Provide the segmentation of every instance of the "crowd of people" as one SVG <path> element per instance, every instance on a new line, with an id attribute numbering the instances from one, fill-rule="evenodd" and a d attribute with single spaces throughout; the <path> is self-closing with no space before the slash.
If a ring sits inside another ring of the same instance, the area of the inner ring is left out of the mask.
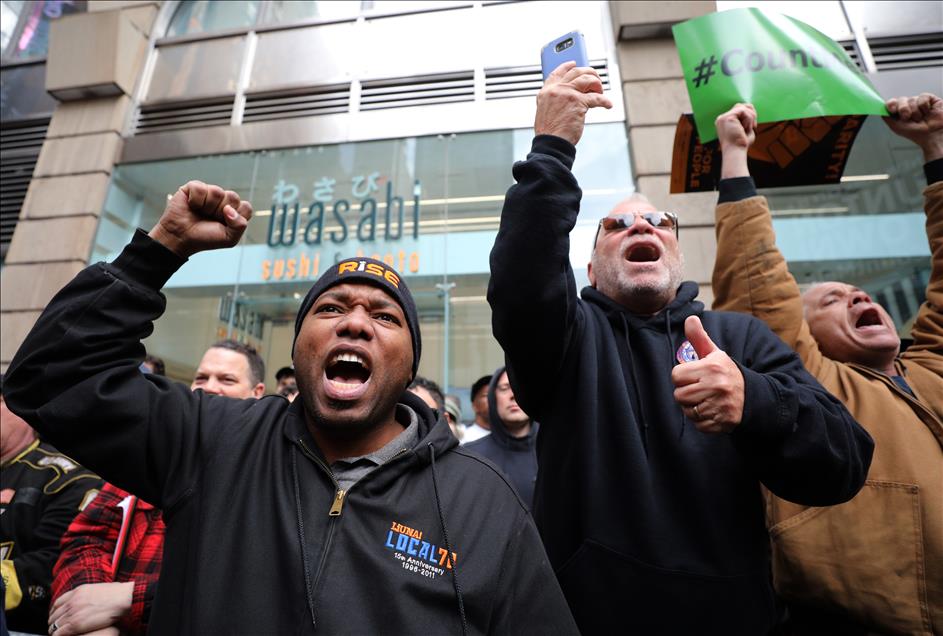
<path id="1" fill-rule="evenodd" d="M 278 370 L 274 392 L 266 395 L 264 362 L 252 347 L 227 339 L 206 350 L 189 388 L 171 380 L 140 342 L 166 308 L 161 286 L 196 252 L 236 245 L 253 213 L 238 193 L 194 180 L 179 188 L 150 232 L 139 230 L 115 261 L 87 267 L 51 301 L 11 363 L 3 383 L 1 549 L 5 624 L 11 630 L 52 635 L 349 633 L 718 634 L 941 634 L 943 623 L 943 100 L 930 94 L 887 101 L 890 131 L 918 145 L 925 159 L 927 232 L 933 261 L 930 281 L 905 352 L 889 313 L 855 285 L 827 281 L 802 292 L 777 247 L 766 199 L 756 192 L 747 160 L 758 116 L 750 104 L 737 104 L 715 121 L 723 159 L 716 217 L 717 246 L 711 311 L 698 300 L 698 284 L 683 279 L 679 216 L 658 209 L 641 193 L 622 201 L 599 222 L 588 268 L 590 286 L 578 292 L 569 258 L 569 236 L 580 210 L 581 189 L 571 170 L 589 109 L 611 107 L 596 70 L 565 63 L 549 76 L 538 96 L 533 144 L 526 159 L 515 164 L 493 250 L 487 297 L 506 364 L 469 387 L 474 417 L 464 424 L 459 399 L 418 374 L 422 337 L 415 303 L 402 275 L 384 262 L 358 257 L 336 262 L 313 285 L 298 309 L 289 365 Z"/>

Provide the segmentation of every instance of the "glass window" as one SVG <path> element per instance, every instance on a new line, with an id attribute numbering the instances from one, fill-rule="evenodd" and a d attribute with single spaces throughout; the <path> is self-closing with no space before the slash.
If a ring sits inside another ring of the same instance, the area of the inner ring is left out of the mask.
<path id="1" fill-rule="evenodd" d="M 28 3 L 5 0 L 2 3 L 2 30 L 4 58 L 21 59 L 45 56 L 47 52 L 50 27 L 51 22 L 61 16 L 84 12 L 88 3 L 84 0 L 40 0 Z"/>
<path id="2" fill-rule="evenodd" d="M 180 3 L 171 21 L 166 34 L 169 38 L 202 33 L 209 33 L 231 29 L 248 28 L 255 25 L 261 5 L 259 0 L 189 0 Z"/>
<path id="3" fill-rule="evenodd" d="M 165 100 L 187 100 L 231 94 L 235 94 L 247 39 L 245 35 L 167 45 L 157 49 L 157 56 L 152 78 L 147 90 L 146 103 Z"/>
<path id="4" fill-rule="evenodd" d="M 362 26 L 360 33 L 365 68 L 361 79 L 389 78 L 466 70 L 474 68 L 478 49 L 483 48 L 481 34 L 468 26 L 476 23 L 478 17 L 473 9 L 467 8 L 437 13 L 433 12 L 368 19 Z M 386 3 L 382 3 L 380 9 L 387 10 Z"/>
<path id="5" fill-rule="evenodd" d="M 146 343 L 148 351 L 164 359 L 173 378 L 188 382 L 206 346 L 230 334 L 259 348 L 270 372 L 266 383 L 274 387 L 274 371 L 289 362 L 294 320 L 301 298 L 327 265 L 351 255 L 378 256 L 402 272 L 416 299 L 424 342 L 420 373 L 448 386 L 448 392 L 463 393 L 475 379 L 503 364 L 503 354 L 491 334 L 491 313 L 485 297 L 489 275 L 488 256 L 495 238 L 506 189 L 512 184 L 511 165 L 528 153 L 533 133 L 529 129 L 360 142 L 123 165 L 115 169 L 98 230 L 92 260 L 111 260 L 129 239 L 136 227 L 150 229 L 161 215 L 168 194 L 191 178 L 226 186 L 250 200 L 256 213 L 239 248 L 196 254 L 165 287 L 169 307 Z M 632 191 L 624 124 L 587 125 L 574 169 L 583 189 L 582 213 L 573 238 L 575 268 L 585 268 L 596 218 Z M 448 302 L 441 291 L 441 284 L 451 285 Z M 446 330 L 446 301 L 449 308 L 449 326 Z"/>
<path id="6" fill-rule="evenodd" d="M 0 118 L 5 124 L 13 121 L 41 117 L 50 117 L 59 103 L 45 91 L 45 64 L 26 64 L 24 65 L 10 65 L 0 70 Z"/>
<path id="7" fill-rule="evenodd" d="M 852 35 L 840 3 L 832 0 L 824 1 L 759 0 L 718 0 L 717 5 L 717 11 L 754 7 L 766 11 L 778 13 L 792 17 L 809 25 L 835 40 L 852 39 Z"/>
<path id="8" fill-rule="evenodd" d="M 438 9 L 445 9 L 471 5 L 470 1 L 452 0 L 364 0 L 362 3 L 363 10 L 367 11 L 371 10 L 384 13 L 393 12 L 426 11 Z"/>
<path id="9" fill-rule="evenodd" d="M 262 24 L 286 24 L 316 19 L 335 19 L 358 16 L 362 3 L 358 0 L 342 0 L 324 1 L 302 0 L 275 0 L 265 3 Z"/>
<path id="10" fill-rule="evenodd" d="M 357 32 L 353 22 L 338 23 L 260 33 L 249 80 L 248 90 L 252 92 L 280 89 L 290 86 L 320 86 L 349 82 L 362 65 L 350 43 L 356 41 Z"/>
<path id="11" fill-rule="evenodd" d="M 25 4 L 24 0 L 3 0 L 0 3 L 0 51 L 5 51 L 14 34 L 18 21 L 20 15 Z"/>

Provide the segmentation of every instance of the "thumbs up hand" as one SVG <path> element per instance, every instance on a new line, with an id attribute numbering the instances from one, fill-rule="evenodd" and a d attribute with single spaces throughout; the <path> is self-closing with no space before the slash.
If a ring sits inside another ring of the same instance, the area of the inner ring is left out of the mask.
<path id="1" fill-rule="evenodd" d="M 731 432 L 740 423 L 743 414 L 744 396 L 744 380 L 739 368 L 728 355 L 714 344 L 697 316 L 689 316 L 685 322 L 685 335 L 698 355 L 698 360 L 678 365 L 672 371 L 672 380 L 675 385 L 674 398 L 682 407 L 684 415 L 693 422 L 699 431 L 707 433 Z"/>

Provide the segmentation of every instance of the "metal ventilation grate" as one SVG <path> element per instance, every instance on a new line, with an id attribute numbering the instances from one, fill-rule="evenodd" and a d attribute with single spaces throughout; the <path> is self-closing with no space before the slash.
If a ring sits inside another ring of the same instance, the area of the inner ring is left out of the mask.
<path id="1" fill-rule="evenodd" d="M 542 71 L 540 65 L 528 66 L 497 68 L 485 69 L 485 95 L 487 100 L 496 99 L 534 96 L 539 91 L 543 84 Z M 590 61 L 590 65 L 597 70 L 603 82 L 603 90 L 609 90 L 610 83 L 606 59 Z"/>
<path id="2" fill-rule="evenodd" d="M 228 125 L 231 119 L 234 99 L 230 96 L 211 100 L 207 100 L 167 103 L 141 106 L 138 112 L 135 129 L 136 135 L 211 126 Z"/>
<path id="3" fill-rule="evenodd" d="M 943 32 L 890 37 L 872 38 L 868 40 L 878 71 L 898 69 L 943 66 Z"/>
<path id="4" fill-rule="evenodd" d="M 247 95 L 243 119 L 243 123 L 311 116 L 335 113 L 345 113 L 349 111 L 350 95 L 350 83 L 341 85 L 313 87 L 290 91 L 269 92 Z"/>
<path id="5" fill-rule="evenodd" d="M 0 126 L 0 259 L 4 260 L 17 224 L 22 206 L 49 124 L 49 117 Z"/>
<path id="6" fill-rule="evenodd" d="M 363 111 L 414 106 L 469 101 L 474 101 L 474 75 L 473 71 L 446 74 L 362 82 L 360 110 Z"/>
<path id="7" fill-rule="evenodd" d="M 847 40 L 845 41 L 839 41 L 838 44 L 842 46 L 850 58 L 861 72 L 866 72 L 864 66 L 860 58 L 858 48 L 854 40 Z"/>

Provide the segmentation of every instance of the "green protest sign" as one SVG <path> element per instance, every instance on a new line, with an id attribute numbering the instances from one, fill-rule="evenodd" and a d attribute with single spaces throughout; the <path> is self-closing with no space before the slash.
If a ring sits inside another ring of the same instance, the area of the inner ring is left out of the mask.
<path id="1" fill-rule="evenodd" d="M 730 10 L 703 16 L 675 25 L 673 30 L 701 143 L 716 139 L 714 119 L 738 102 L 750 102 L 756 107 L 759 123 L 832 115 L 888 115 L 882 98 L 840 45 L 815 29 L 793 18 L 752 8 Z"/>

